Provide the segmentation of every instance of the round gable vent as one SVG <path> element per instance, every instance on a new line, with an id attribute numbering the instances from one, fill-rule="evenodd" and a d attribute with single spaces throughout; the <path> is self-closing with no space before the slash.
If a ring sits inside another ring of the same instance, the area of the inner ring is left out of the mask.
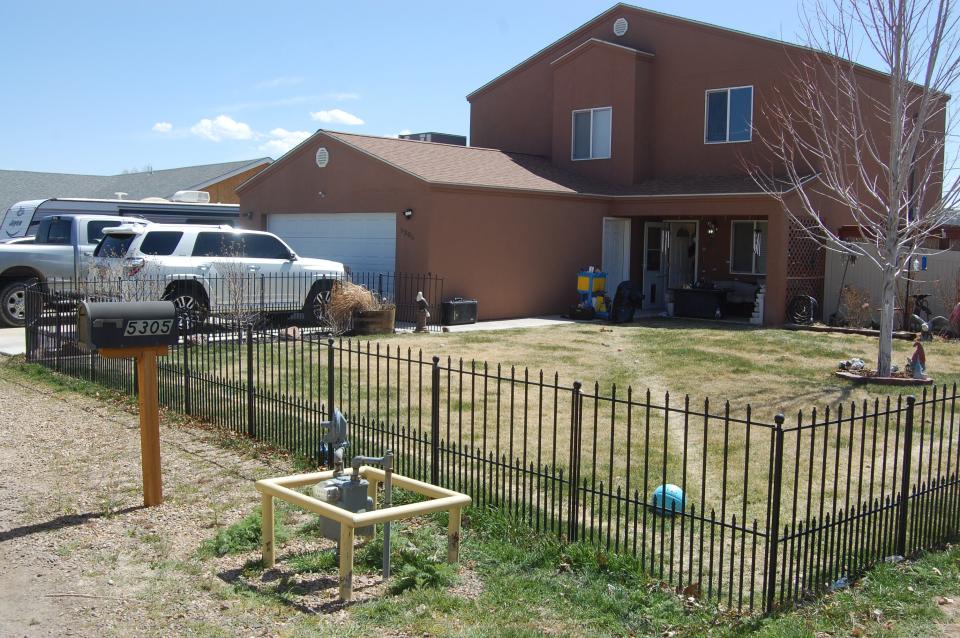
<path id="1" fill-rule="evenodd" d="M 613 28 L 613 33 L 619 37 L 625 35 L 627 31 L 629 26 L 628 22 L 625 18 L 621 17 L 614 21 Z"/>
<path id="2" fill-rule="evenodd" d="M 319 168 L 322 168 L 326 167 L 329 161 L 329 154 L 328 150 L 324 147 L 320 147 L 316 153 L 316 163 Z"/>

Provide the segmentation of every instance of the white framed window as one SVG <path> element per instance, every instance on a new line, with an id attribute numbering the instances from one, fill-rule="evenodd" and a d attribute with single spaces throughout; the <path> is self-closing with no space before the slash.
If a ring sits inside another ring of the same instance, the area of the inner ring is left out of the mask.
<path id="1" fill-rule="evenodd" d="M 612 136 L 612 107 L 602 107 L 589 109 L 577 110 L 572 111 L 572 131 L 571 160 L 607 159 L 611 158 Z"/>
<path id="2" fill-rule="evenodd" d="M 730 261 L 730 274 L 738 274 L 765 275 L 767 263 L 768 225 L 767 221 L 740 220 L 731 222 Z"/>
<path id="3" fill-rule="evenodd" d="M 752 139 L 753 86 L 744 86 L 707 90 L 705 94 L 705 111 L 704 140 L 705 144 L 748 142 Z"/>

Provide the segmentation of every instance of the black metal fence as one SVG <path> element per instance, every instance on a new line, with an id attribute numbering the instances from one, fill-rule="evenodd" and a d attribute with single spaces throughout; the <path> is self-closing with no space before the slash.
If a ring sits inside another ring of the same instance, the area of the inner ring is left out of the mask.
<path id="1" fill-rule="evenodd" d="M 164 405 L 316 460 L 325 458 L 319 430 L 332 405 L 346 413 L 353 454 L 378 455 L 390 447 L 397 455 L 400 472 L 470 494 L 478 505 L 499 507 L 541 531 L 635 557 L 648 573 L 686 592 L 746 611 L 766 611 L 807 598 L 851 580 L 881 559 L 912 554 L 950 539 L 958 532 L 960 441 L 956 387 L 924 390 L 919 398 L 900 397 L 795 415 L 788 426 L 785 417 L 710 401 L 563 381 L 555 374 L 457 359 L 425 356 L 423 352 L 366 340 L 334 340 L 316 331 L 294 332 L 259 321 L 240 326 L 222 318 L 207 323 L 222 329 L 186 335 L 160 365 L 160 399 Z M 27 359 L 33 362 L 131 392 L 133 366 L 127 361 L 104 360 L 76 345 L 75 312 L 49 291 L 35 289 L 28 298 Z M 655 494 L 669 483 L 683 491 L 674 498 Z"/>

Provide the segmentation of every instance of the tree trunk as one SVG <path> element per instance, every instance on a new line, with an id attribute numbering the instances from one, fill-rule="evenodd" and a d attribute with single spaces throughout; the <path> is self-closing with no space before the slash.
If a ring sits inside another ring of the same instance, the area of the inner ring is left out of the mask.
<path id="1" fill-rule="evenodd" d="M 881 310 L 877 370 L 877 376 L 890 376 L 891 372 L 893 341 L 893 330 L 896 295 L 896 283 L 895 270 L 889 266 L 883 269 L 883 281 L 881 301 Z"/>

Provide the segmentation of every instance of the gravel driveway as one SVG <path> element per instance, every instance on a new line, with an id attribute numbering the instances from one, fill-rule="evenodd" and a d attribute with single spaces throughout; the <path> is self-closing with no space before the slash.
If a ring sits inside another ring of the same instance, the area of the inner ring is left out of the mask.
<path id="1" fill-rule="evenodd" d="M 217 567 L 196 559 L 197 546 L 219 525 L 229 524 L 249 513 L 258 501 L 251 481 L 264 476 L 288 472 L 290 468 L 281 464 L 270 466 L 214 444 L 215 433 L 196 427 L 161 425 L 163 476 L 166 501 L 161 507 L 146 509 L 141 506 L 138 420 L 128 406 L 57 389 L 54 385 L 32 379 L 5 358 L 0 360 L 0 466 L 4 475 L 0 485 L 0 636 L 274 635 L 277 628 L 264 620 L 262 607 L 240 605 L 216 593 L 228 586 L 216 575 Z"/>

